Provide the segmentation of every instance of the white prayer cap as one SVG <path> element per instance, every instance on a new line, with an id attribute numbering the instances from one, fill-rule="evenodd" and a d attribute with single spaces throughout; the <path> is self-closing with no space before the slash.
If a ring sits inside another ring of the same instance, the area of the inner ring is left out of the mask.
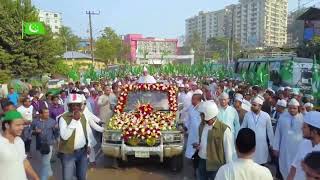
<path id="1" fill-rule="evenodd" d="M 280 91 L 284 91 L 286 89 L 283 87 L 281 87 L 277 90 Z"/>
<path id="2" fill-rule="evenodd" d="M 289 101 L 288 106 L 300 106 L 300 103 L 294 98 L 293 98 Z"/>
<path id="3" fill-rule="evenodd" d="M 241 108 L 248 112 L 249 110 L 250 112 L 251 107 L 251 103 L 248 101 L 244 99 L 242 101 Z"/>
<path id="4" fill-rule="evenodd" d="M 283 108 L 287 107 L 287 101 L 283 99 L 282 100 L 278 100 L 276 105 L 278 106 L 285 107 Z"/>
<path id="5" fill-rule="evenodd" d="M 284 88 L 286 89 L 284 90 L 292 90 L 292 88 L 288 86 Z"/>
<path id="6" fill-rule="evenodd" d="M 262 105 L 263 105 L 264 99 L 262 96 L 259 95 L 255 97 L 252 101 L 252 103 L 256 103 Z"/>
<path id="7" fill-rule="evenodd" d="M 308 102 L 309 103 L 305 103 L 304 106 L 305 107 L 309 107 L 313 108 L 314 107 L 312 103 Z"/>
<path id="8" fill-rule="evenodd" d="M 189 88 L 189 85 L 187 84 L 184 85 L 186 86 L 184 87 Z"/>
<path id="9" fill-rule="evenodd" d="M 119 80 L 118 85 L 119 86 L 123 85 L 122 84 Z"/>
<path id="10" fill-rule="evenodd" d="M 40 99 L 45 95 L 42 93 L 40 93 L 39 98 Z"/>
<path id="11" fill-rule="evenodd" d="M 86 88 L 82 91 L 85 93 L 90 93 L 88 89 Z"/>
<path id="12" fill-rule="evenodd" d="M 195 90 L 194 94 L 201 94 L 202 96 L 203 92 L 199 89 L 198 89 L 196 90 Z"/>
<path id="13" fill-rule="evenodd" d="M 225 92 L 223 92 L 219 97 L 219 99 L 229 99 L 229 95 Z"/>
<path id="14" fill-rule="evenodd" d="M 70 94 L 67 98 L 67 102 L 68 104 L 75 103 L 83 103 L 83 95 L 77 94 Z"/>
<path id="15" fill-rule="evenodd" d="M 306 115 L 304 117 L 304 122 L 308 124 L 317 128 L 320 128 L 320 123 L 319 119 L 320 115 L 320 112 L 314 111 L 313 111 L 306 113 Z"/>
<path id="16" fill-rule="evenodd" d="M 269 88 L 265 91 L 269 91 L 273 93 L 274 95 L 275 93 L 275 91 L 273 89 Z"/>
<path id="17" fill-rule="evenodd" d="M 243 97 L 243 95 L 239 93 L 236 93 L 235 96 L 235 98 L 239 98 L 242 99 Z"/>
<path id="18" fill-rule="evenodd" d="M 90 87 L 90 91 L 95 91 L 95 88 L 92 87 L 91 89 Z"/>
<path id="19" fill-rule="evenodd" d="M 143 72 L 148 72 L 148 70 L 144 65 Z"/>
<path id="20" fill-rule="evenodd" d="M 194 81 L 190 84 L 192 85 L 196 85 L 198 84 Z"/>
<path id="21" fill-rule="evenodd" d="M 179 89 L 180 88 L 184 88 L 185 87 L 184 84 L 178 84 Z"/>
<path id="22" fill-rule="evenodd" d="M 207 121 L 211 119 L 212 119 L 217 116 L 219 111 L 217 106 L 214 101 L 205 101 L 201 103 L 197 109 L 199 112 L 204 113 L 204 120 Z"/>
<path id="23" fill-rule="evenodd" d="M 238 101 L 242 103 L 243 102 L 243 98 L 242 98 L 238 96 L 239 97 L 235 97 L 235 101 Z"/>
<path id="24" fill-rule="evenodd" d="M 79 84 L 82 86 L 85 86 L 85 84 L 83 83 Z"/>

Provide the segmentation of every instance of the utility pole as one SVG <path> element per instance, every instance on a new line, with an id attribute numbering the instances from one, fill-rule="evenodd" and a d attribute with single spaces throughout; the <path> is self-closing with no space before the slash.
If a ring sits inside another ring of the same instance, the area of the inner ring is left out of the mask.
<path id="1" fill-rule="evenodd" d="M 92 26 L 92 22 L 91 15 L 100 15 L 100 11 L 98 12 L 90 11 L 86 11 L 86 14 L 90 15 L 89 16 L 89 23 L 90 39 L 90 47 L 91 53 L 92 65 L 94 62 L 94 57 L 93 42 L 93 37 Z"/>

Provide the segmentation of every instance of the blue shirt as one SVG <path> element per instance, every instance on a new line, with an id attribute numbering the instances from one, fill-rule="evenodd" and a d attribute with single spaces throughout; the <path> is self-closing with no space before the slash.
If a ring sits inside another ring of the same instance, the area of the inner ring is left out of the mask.
<path id="1" fill-rule="evenodd" d="M 8 97 L 9 101 L 10 101 L 15 105 L 13 106 L 17 106 L 18 105 L 19 95 L 15 92 L 11 94 L 8 94 L 7 99 Z"/>

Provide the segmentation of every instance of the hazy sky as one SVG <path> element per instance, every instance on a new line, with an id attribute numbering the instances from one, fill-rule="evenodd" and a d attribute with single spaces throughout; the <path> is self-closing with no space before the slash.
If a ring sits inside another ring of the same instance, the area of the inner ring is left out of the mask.
<path id="1" fill-rule="evenodd" d="M 197 14 L 201 10 L 207 11 L 218 10 L 223 8 L 227 5 L 238 2 L 238 0 L 32 0 L 33 4 L 38 8 L 45 10 L 56 11 L 62 13 L 63 20 L 63 24 L 72 28 L 74 32 L 82 37 L 88 37 L 88 17 L 86 14 L 86 10 L 100 11 L 100 15 L 96 16 L 93 16 L 93 28 L 95 36 L 99 35 L 99 32 L 105 27 L 109 26 L 116 30 L 118 34 L 139 33 L 143 34 L 146 36 L 153 36 L 170 38 L 170 37 L 174 38 L 184 34 L 185 23 L 185 19 Z M 297 6 L 297 0 L 289 0 L 289 10 L 295 9 Z"/>

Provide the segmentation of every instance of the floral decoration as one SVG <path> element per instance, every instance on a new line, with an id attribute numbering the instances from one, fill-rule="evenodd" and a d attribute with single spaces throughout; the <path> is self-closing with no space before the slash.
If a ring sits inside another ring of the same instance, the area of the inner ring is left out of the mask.
<path id="1" fill-rule="evenodd" d="M 162 131 L 170 130 L 175 128 L 175 122 L 177 107 L 177 89 L 175 86 L 162 84 L 136 84 L 132 85 L 126 85 L 124 86 L 120 95 L 118 98 L 118 103 L 115 110 L 115 114 L 112 118 L 109 123 L 109 128 L 116 130 L 122 130 L 122 138 L 127 142 L 133 142 L 132 145 L 137 145 L 137 141 L 140 140 L 147 142 L 147 144 L 151 146 L 155 144 L 156 140 L 160 138 Z M 154 110 L 151 104 L 140 104 L 135 112 L 123 112 L 125 105 L 127 101 L 128 93 L 128 92 L 132 91 L 160 91 L 168 93 L 169 107 L 170 112 L 166 112 L 154 111 Z"/>

